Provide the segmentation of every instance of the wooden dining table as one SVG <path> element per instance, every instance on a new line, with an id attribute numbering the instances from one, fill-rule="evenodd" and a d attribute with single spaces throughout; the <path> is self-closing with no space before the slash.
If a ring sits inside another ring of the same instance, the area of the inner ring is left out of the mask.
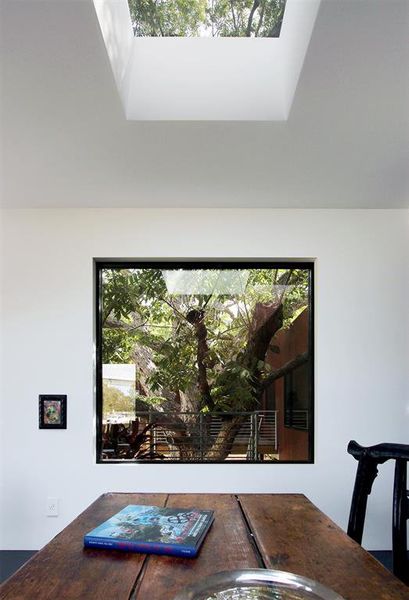
<path id="1" fill-rule="evenodd" d="M 352 539 L 302 494 L 146 494 L 106 493 L 100 497 L 0 587 L 0 598 L 6 600 L 98 600 L 172 600 L 183 587 L 221 571 L 254 568 L 263 568 L 283 570 L 313 579 L 331 588 L 347 600 L 409 600 L 409 589 Z M 187 508 L 214 509 L 215 520 L 196 559 L 83 548 L 83 535 L 129 504 L 137 504 Z"/>

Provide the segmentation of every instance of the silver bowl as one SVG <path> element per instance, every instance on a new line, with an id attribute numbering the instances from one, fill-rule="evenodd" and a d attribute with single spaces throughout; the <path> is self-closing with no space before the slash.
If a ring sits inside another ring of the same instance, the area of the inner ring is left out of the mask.
<path id="1" fill-rule="evenodd" d="M 344 600 L 340 595 L 315 581 L 292 573 L 277 570 L 261 569 L 245 569 L 247 570 L 224 571 L 185 587 L 173 600 Z"/>

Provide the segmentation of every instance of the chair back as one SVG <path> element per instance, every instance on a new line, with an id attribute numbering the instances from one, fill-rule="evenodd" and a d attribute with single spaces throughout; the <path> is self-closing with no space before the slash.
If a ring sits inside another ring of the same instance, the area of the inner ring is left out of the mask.
<path id="1" fill-rule="evenodd" d="M 356 441 L 352 440 L 348 445 L 347 451 L 358 461 L 358 465 L 352 499 L 347 534 L 361 545 L 368 497 L 371 492 L 373 483 L 378 473 L 378 465 L 390 460 L 395 460 L 395 467 L 392 514 L 393 518 L 392 529 L 393 569 L 394 574 L 409 586 L 409 563 L 407 551 L 407 521 L 409 517 L 409 496 L 407 488 L 407 464 L 409 460 L 409 445 L 389 443 L 383 443 L 367 447 L 360 446 Z"/>

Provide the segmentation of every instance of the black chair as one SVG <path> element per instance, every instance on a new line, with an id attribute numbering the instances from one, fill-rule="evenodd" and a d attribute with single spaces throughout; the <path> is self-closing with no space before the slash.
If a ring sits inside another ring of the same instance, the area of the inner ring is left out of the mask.
<path id="1" fill-rule="evenodd" d="M 347 451 L 358 461 L 358 465 L 352 499 L 347 534 L 361 545 L 368 497 L 371 492 L 373 482 L 378 472 L 377 465 L 382 464 L 389 460 L 395 460 L 395 469 L 393 499 L 392 547 L 393 551 L 393 573 L 405 583 L 409 585 L 409 561 L 407 551 L 407 521 L 409 517 L 409 493 L 407 489 L 407 464 L 409 460 L 409 445 L 389 443 L 384 443 L 367 447 L 360 446 L 356 441 L 352 440 L 348 445 Z"/>

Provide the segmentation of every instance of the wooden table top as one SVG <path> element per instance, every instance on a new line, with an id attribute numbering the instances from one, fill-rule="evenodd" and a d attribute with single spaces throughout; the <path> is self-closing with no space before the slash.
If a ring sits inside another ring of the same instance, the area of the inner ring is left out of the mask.
<path id="1" fill-rule="evenodd" d="M 138 494 L 108 493 L 99 498 L 17 572 L 0 587 L 0 598 L 10 600 L 58 599 L 71 600 L 171 600 L 186 585 L 220 571 L 247 568 L 273 568 L 292 572 L 318 581 L 336 591 L 347 600 L 409 600 L 409 589 L 349 537 L 303 495 L 297 494 Z M 198 557 L 193 559 L 89 549 L 83 549 L 83 535 L 129 504 L 143 504 L 185 508 L 192 507 L 215 510 L 215 521 L 204 542 Z"/>

